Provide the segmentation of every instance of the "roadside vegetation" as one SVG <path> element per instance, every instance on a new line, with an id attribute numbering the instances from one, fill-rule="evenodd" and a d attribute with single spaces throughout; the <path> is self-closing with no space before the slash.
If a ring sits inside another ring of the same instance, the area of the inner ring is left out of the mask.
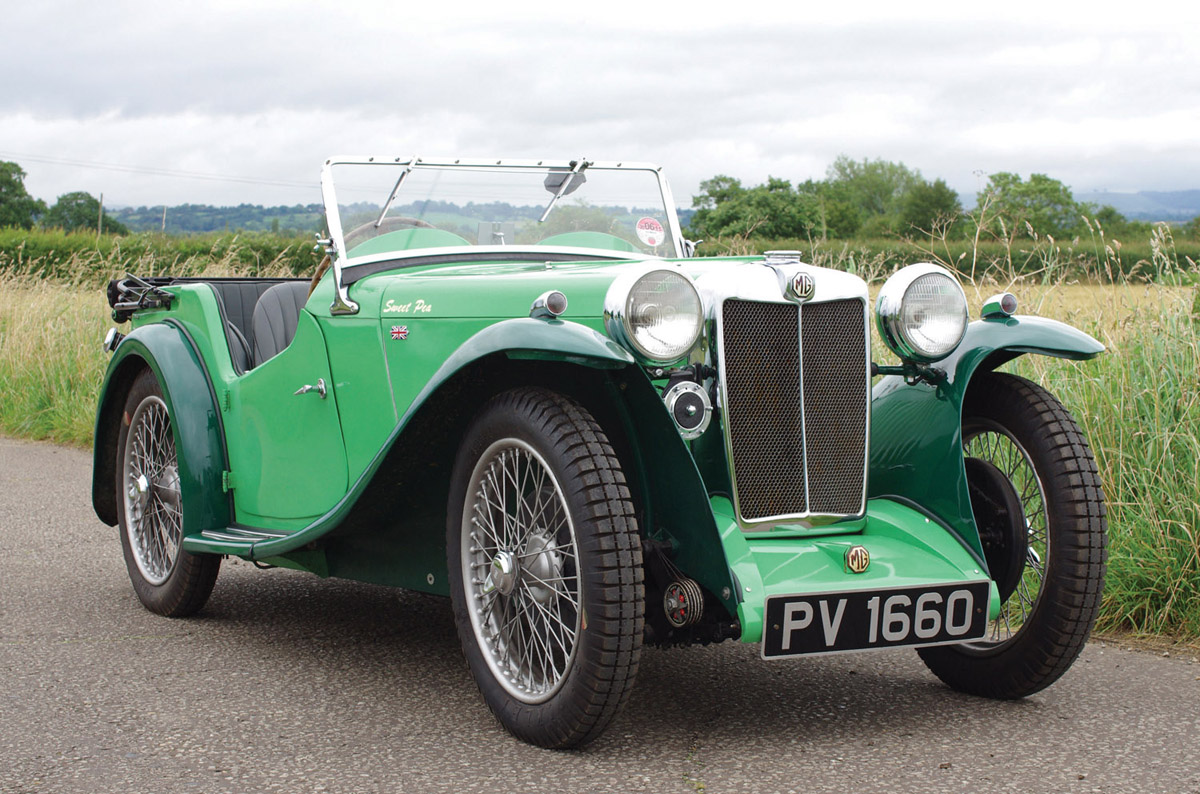
<path id="1" fill-rule="evenodd" d="M 1096 457 L 1109 504 L 1110 563 L 1100 629 L 1200 639 L 1200 265 L 1200 222 L 1170 226 L 1129 222 L 1101 208 L 1079 206 L 1051 179 L 995 174 L 972 212 L 964 212 L 939 185 L 885 164 L 847 161 L 824 182 L 797 186 L 778 180 L 750 189 L 724 176 L 706 182 L 690 217 L 690 237 L 703 238 L 702 255 L 743 254 L 796 249 L 812 264 L 855 272 L 876 289 L 898 266 L 930 260 L 956 271 L 963 280 L 974 315 L 989 294 L 1008 289 L 1021 299 L 1020 311 L 1064 320 L 1099 338 L 1109 350 L 1095 360 L 1078 363 L 1027 355 L 1007 366 L 1056 393 L 1085 429 Z M 85 447 L 91 446 L 95 400 L 108 361 L 99 344 L 111 322 L 102 287 L 107 280 L 129 271 L 142 275 L 292 275 L 309 273 L 318 261 L 309 236 L 281 236 L 263 232 L 170 237 L 155 232 L 116 236 L 90 229 L 67 232 L 10 224 L 0 239 L 0 433 Z M 934 208 L 918 218 L 915 195 Z M 768 227 L 761 217 L 797 221 Z M 888 355 L 876 344 L 879 361 Z"/>

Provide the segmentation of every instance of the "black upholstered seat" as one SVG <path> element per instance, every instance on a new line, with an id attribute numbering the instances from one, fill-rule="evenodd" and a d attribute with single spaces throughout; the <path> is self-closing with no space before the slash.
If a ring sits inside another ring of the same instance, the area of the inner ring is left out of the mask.
<path id="1" fill-rule="evenodd" d="M 300 312 L 307 300 L 310 285 L 305 282 L 286 282 L 273 286 L 264 292 L 254 308 L 252 323 L 253 361 L 257 367 L 286 348 L 295 336 Z"/>

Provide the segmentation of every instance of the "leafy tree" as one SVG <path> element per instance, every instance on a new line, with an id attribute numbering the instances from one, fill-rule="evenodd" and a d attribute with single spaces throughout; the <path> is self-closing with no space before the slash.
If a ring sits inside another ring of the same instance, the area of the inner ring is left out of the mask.
<path id="1" fill-rule="evenodd" d="M 714 209 L 719 204 L 739 197 L 745 193 L 740 180 L 724 175 L 717 175 L 710 179 L 702 181 L 700 185 L 701 194 L 693 198 L 693 207 L 700 209 Z"/>
<path id="2" fill-rule="evenodd" d="M 61 195 L 56 202 L 45 214 L 42 219 L 42 226 L 49 228 L 60 228 L 66 231 L 72 231 L 88 229 L 96 230 L 101 211 L 100 201 L 86 192 L 78 191 Z M 114 234 L 129 234 L 128 228 L 105 213 L 103 223 L 104 231 Z"/>
<path id="3" fill-rule="evenodd" d="M 815 198 L 819 215 L 815 233 L 821 238 L 851 238 L 858 232 L 864 221 L 864 213 L 856 204 L 849 188 L 844 182 L 817 182 L 810 179 L 796 187 L 799 193 Z"/>
<path id="4" fill-rule="evenodd" d="M 924 232 L 929 232 L 937 228 L 946 229 L 964 211 L 957 193 L 940 178 L 931 183 L 923 181 L 911 187 L 905 195 L 901 204 L 900 219 L 901 227 L 907 235 Z"/>
<path id="5" fill-rule="evenodd" d="M 1081 213 L 1089 218 L 1102 229 L 1106 237 L 1111 238 L 1115 237 L 1122 238 L 1134 235 L 1141 236 L 1150 234 L 1153 228 L 1153 224 L 1143 221 L 1130 220 L 1111 205 L 1105 205 L 1098 208 L 1090 204 L 1082 204 L 1080 207 Z"/>
<path id="6" fill-rule="evenodd" d="M 1035 233 L 1064 238 L 1077 230 L 1082 224 L 1081 216 L 1084 208 L 1075 202 L 1069 188 L 1061 182 L 1043 174 L 1032 174 L 1026 182 L 1017 173 L 999 172 L 990 175 L 988 185 L 978 195 L 979 207 L 989 202 L 991 212 L 1003 218 L 1009 232 L 1027 236 L 1030 227 Z"/>
<path id="7" fill-rule="evenodd" d="M 841 154 L 827 169 L 827 182 L 832 186 L 843 187 L 845 197 L 866 217 L 882 215 L 898 217 L 905 194 L 923 181 L 919 172 L 908 168 L 903 163 L 886 161 L 881 159 L 857 161 Z"/>
<path id="8" fill-rule="evenodd" d="M 787 180 L 769 177 L 767 183 L 747 189 L 742 187 L 740 181 L 726 176 L 718 176 L 701 183 L 701 194 L 693 198 L 693 206 L 697 208 L 689 227 L 689 234 L 694 237 L 711 237 L 735 235 L 752 235 L 777 238 L 806 236 L 820 225 L 819 203 L 814 196 L 799 193 Z"/>
<path id="9" fill-rule="evenodd" d="M 30 229 L 40 215 L 47 210 L 44 202 L 29 195 L 23 183 L 26 174 L 16 162 L 2 161 L 0 165 L 0 227 L 17 227 Z"/>

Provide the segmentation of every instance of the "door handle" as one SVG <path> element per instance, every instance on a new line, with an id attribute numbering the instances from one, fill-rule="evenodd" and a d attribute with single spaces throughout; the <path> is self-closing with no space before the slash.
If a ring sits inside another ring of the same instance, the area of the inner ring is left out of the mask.
<path id="1" fill-rule="evenodd" d="M 319 395 L 321 399 L 325 399 L 327 395 L 327 389 L 326 384 L 323 378 L 319 378 L 315 386 L 310 384 L 306 384 L 297 390 L 293 395 L 300 395 L 315 391 Z"/>

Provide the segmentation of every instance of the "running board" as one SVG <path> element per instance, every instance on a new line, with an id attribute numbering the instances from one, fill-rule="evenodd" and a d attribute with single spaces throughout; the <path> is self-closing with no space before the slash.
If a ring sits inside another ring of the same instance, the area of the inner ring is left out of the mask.
<path id="1" fill-rule="evenodd" d="M 290 533 L 285 531 L 259 530 L 235 527 L 204 530 L 200 534 L 185 537 L 182 544 L 185 551 L 193 553 L 211 553 L 241 556 L 248 556 L 255 544 L 287 537 Z"/>

